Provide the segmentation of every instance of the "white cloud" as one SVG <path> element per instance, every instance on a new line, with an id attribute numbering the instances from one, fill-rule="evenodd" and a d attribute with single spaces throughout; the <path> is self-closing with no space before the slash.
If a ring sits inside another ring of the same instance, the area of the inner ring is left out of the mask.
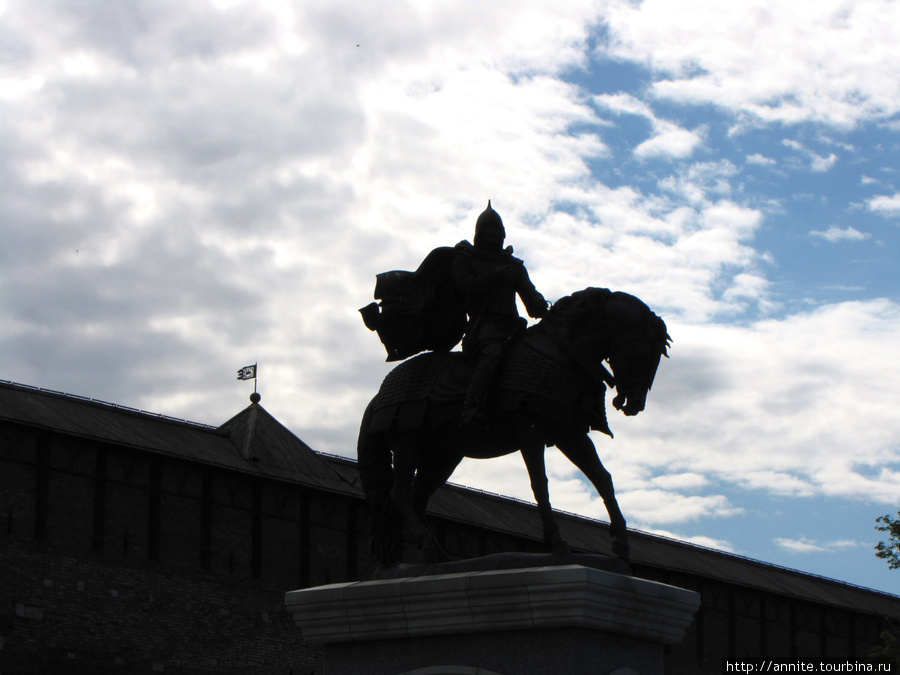
<path id="1" fill-rule="evenodd" d="M 802 477 L 783 471 L 761 470 L 748 471 L 739 481 L 750 489 L 759 490 L 778 495 L 799 496 L 809 497 L 816 494 L 816 486 L 806 477 Z"/>
<path id="2" fill-rule="evenodd" d="M 655 419 L 645 427 L 641 416 L 627 424 L 610 417 L 616 443 L 631 448 L 629 455 L 615 457 L 615 469 L 633 464 L 654 468 L 677 466 L 681 472 L 697 473 L 775 494 L 843 496 L 893 504 L 900 489 L 899 423 L 893 411 L 900 402 L 892 384 L 900 375 L 900 363 L 891 357 L 894 342 L 900 335 L 900 307 L 886 300 L 829 305 L 808 313 L 757 322 L 748 327 L 668 324 L 674 341 L 670 359 L 662 364 L 645 414 Z"/>
<path id="3" fill-rule="evenodd" d="M 810 236 L 823 239 L 832 243 L 840 241 L 858 241 L 872 238 L 870 233 L 863 233 L 852 227 L 840 228 L 836 226 L 830 226 L 827 230 L 821 231 L 811 231 Z"/>
<path id="4" fill-rule="evenodd" d="M 802 536 L 798 539 L 782 538 L 774 538 L 773 542 L 780 547 L 792 553 L 828 553 L 835 552 L 851 548 L 857 548 L 862 545 L 856 540 L 840 540 L 829 542 L 819 542 Z"/>
<path id="5" fill-rule="evenodd" d="M 707 517 L 730 517 L 743 511 L 732 506 L 725 495 L 685 495 L 680 493 L 656 489 L 627 490 L 619 494 L 619 503 L 632 521 L 665 524 L 684 522 Z"/>
<path id="6" fill-rule="evenodd" d="M 697 536 L 678 534 L 672 532 L 664 529 L 654 528 L 646 531 L 653 534 L 680 541 L 687 542 L 700 546 L 732 553 L 734 552 L 734 548 L 729 541 L 703 536 Z"/>
<path id="7" fill-rule="evenodd" d="M 870 211 L 888 217 L 894 217 L 900 215 L 900 192 L 892 196 L 881 195 L 871 198 L 868 202 L 868 207 Z"/>
<path id="8" fill-rule="evenodd" d="M 701 133 L 687 130 L 667 120 L 659 119 L 648 104 L 628 94 L 620 93 L 593 96 L 593 100 L 597 106 L 618 114 L 628 114 L 643 117 L 649 121 L 652 134 L 648 139 L 638 144 L 634 150 L 635 156 L 641 159 L 659 158 L 664 159 L 681 159 L 689 157 L 703 141 Z"/>
<path id="9" fill-rule="evenodd" d="M 732 193 L 732 189 L 730 181 L 739 174 L 739 169 L 727 159 L 716 162 L 699 162 L 680 167 L 676 173 L 660 181 L 660 185 L 663 189 L 680 196 L 692 204 L 707 204 L 716 197 L 725 197 Z"/>
<path id="10" fill-rule="evenodd" d="M 697 473 L 687 472 L 685 473 L 674 473 L 657 476 L 651 479 L 650 483 L 660 488 L 669 490 L 688 489 L 693 489 L 705 486 L 709 481 L 707 477 Z"/>
<path id="11" fill-rule="evenodd" d="M 616 114 L 629 114 L 644 117 L 652 122 L 657 119 L 651 107 L 645 102 L 629 94 L 620 92 L 615 94 L 601 94 L 593 97 L 593 101 L 601 108 L 607 109 Z"/>
<path id="12" fill-rule="evenodd" d="M 691 156 L 698 145 L 702 144 L 702 138 L 696 133 L 679 127 L 671 123 L 661 122 L 656 124 L 654 130 L 655 135 L 639 144 L 634 151 L 636 156 L 643 159 L 654 158 L 685 158 Z"/>
<path id="13" fill-rule="evenodd" d="M 830 170 L 836 163 L 838 158 L 836 154 L 832 153 L 827 156 L 822 156 L 807 148 L 797 141 L 790 139 L 786 139 L 781 142 L 784 146 L 789 147 L 797 152 L 806 156 L 809 161 L 809 169 L 814 172 L 821 173 Z"/>
<path id="14" fill-rule="evenodd" d="M 804 538 L 799 539 L 777 538 L 773 540 L 775 544 L 794 553 L 816 553 L 827 552 L 828 549 Z"/>
<path id="15" fill-rule="evenodd" d="M 891 28 L 900 21 L 900 7 L 886 0 L 869 0 L 849 4 L 836 0 L 784 3 L 768 0 L 724 4 L 710 0 L 650 0 L 637 4 L 623 0 L 610 2 L 604 18 L 611 34 L 605 49 L 614 57 L 648 64 L 657 74 L 651 90 L 656 97 L 701 104 L 710 103 L 733 110 L 761 123 L 819 121 L 846 128 L 868 119 L 888 119 L 898 111 L 898 85 L 895 75 L 900 65 Z"/>
<path id="16" fill-rule="evenodd" d="M 748 164 L 753 164 L 761 166 L 772 166 L 777 165 L 777 161 L 775 159 L 765 156 L 760 153 L 755 153 L 746 157 L 746 159 Z"/>
<path id="17" fill-rule="evenodd" d="M 745 273 L 739 273 L 734 276 L 729 287 L 722 294 L 722 300 L 724 305 L 721 311 L 725 312 L 729 310 L 738 313 L 744 309 L 748 304 L 756 303 L 764 315 L 774 309 L 776 305 L 768 299 L 770 286 L 769 280 L 759 274 Z"/>
<path id="18" fill-rule="evenodd" d="M 830 170 L 836 163 L 838 158 L 836 154 L 832 153 L 827 156 L 822 156 L 810 151 L 810 167 L 813 172 L 824 172 Z"/>
<path id="19" fill-rule="evenodd" d="M 867 547 L 870 545 L 868 544 L 861 543 L 853 538 L 852 540 L 838 540 L 830 542 L 825 545 L 829 548 L 838 550 L 842 549 L 848 549 L 862 547 Z"/>

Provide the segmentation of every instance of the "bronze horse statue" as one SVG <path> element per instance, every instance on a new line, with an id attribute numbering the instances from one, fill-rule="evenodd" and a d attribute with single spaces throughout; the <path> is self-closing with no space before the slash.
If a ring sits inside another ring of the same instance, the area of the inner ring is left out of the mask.
<path id="1" fill-rule="evenodd" d="M 543 526 L 544 538 L 554 555 L 570 553 L 552 514 L 543 449 L 554 444 L 593 483 L 608 510 L 614 553 L 627 562 L 629 551 L 626 522 L 618 506 L 611 476 L 601 463 L 588 433 L 592 428 L 612 436 L 606 421 L 605 394 L 607 386 L 617 389 L 612 405 L 629 417 L 642 411 L 660 360 L 670 341 L 664 322 L 635 296 L 592 287 L 558 300 L 545 317 L 512 342 L 489 395 L 489 429 L 459 425 L 465 390 L 473 365 L 461 352 L 427 352 L 404 362 L 389 373 L 364 413 L 358 441 L 358 465 L 363 489 L 371 509 L 372 554 L 383 568 L 399 561 L 400 531 L 404 522 L 410 529 L 427 564 L 446 557 L 425 522 L 425 512 L 430 496 L 447 481 L 464 457 L 493 458 L 520 451 L 525 462 Z"/>

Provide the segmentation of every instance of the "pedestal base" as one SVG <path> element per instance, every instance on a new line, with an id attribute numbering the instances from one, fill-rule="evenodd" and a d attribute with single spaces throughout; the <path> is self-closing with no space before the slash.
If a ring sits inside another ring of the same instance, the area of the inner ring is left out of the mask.
<path id="1" fill-rule="evenodd" d="M 662 644 L 679 642 L 699 605 L 699 595 L 679 588 L 576 565 L 466 573 L 332 585 L 289 592 L 285 602 L 307 642 L 325 644 L 325 671 L 327 675 L 544 675 L 555 672 L 570 675 L 662 675 Z"/>

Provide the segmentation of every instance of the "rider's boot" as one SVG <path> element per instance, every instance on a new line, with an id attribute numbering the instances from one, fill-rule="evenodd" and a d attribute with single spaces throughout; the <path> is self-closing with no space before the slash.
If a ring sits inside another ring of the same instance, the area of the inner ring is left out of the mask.
<path id="1" fill-rule="evenodd" d="M 485 405 L 486 396 L 494 374 L 499 364 L 501 355 L 483 354 L 476 364 L 475 370 L 468 386 L 464 403 L 461 426 L 472 426 L 487 430 L 489 426 Z"/>

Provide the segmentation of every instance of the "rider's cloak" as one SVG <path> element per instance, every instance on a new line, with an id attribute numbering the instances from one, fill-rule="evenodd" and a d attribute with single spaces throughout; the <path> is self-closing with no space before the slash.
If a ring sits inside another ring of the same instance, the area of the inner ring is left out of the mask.
<path id="1" fill-rule="evenodd" d="M 367 327 L 377 333 L 388 354 L 386 361 L 399 361 L 423 351 L 449 351 L 460 342 L 466 328 L 466 315 L 464 301 L 452 278 L 453 260 L 459 252 L 455 247 L 439 247 L 430 252 L 415 272 L 397 270 L 377 274 L 374 296 L 378 303 L 374 302 L 359 310 Z"/>

